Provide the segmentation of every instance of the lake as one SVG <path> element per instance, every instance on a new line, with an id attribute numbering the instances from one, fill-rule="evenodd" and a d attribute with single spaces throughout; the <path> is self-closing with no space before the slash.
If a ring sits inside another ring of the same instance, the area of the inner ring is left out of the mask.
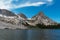
<path id="1" fill-rule="evenodd" d="M 17 30 L 5 29 L 1 30 L 0 28 L 0 40 L 60 40 L 60 29 L 46 29 L 34 30 Z"/>

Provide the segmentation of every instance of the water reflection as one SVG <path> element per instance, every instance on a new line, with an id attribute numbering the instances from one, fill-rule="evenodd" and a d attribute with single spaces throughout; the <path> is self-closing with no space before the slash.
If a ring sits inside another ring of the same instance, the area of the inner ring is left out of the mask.
<path id="1" fill-rule="evenodd" d="M 28 38 L 29 36 L 28 40 L 50 40 L 50 35 L 49 34 L 51 33 L 47 30 L 29 30 L 28 33 Z"/>
<path id="2" fill-rule="evenodd" d="M 34 30 L 13 30 L 3 29 L 5 30 L 0 30 L 0 40 L 60 40 L 60 30 L 51 30 L 53 29 L 49 30 L 51 29 L 46 29 Z"/>

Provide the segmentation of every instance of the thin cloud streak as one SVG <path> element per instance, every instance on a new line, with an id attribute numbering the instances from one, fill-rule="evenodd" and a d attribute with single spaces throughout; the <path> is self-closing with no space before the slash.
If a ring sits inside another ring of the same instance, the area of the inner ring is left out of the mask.
<path id="1" fill-rule="evenodd" d="M 43 2 L 42 2 L 30 3 L 28 2 L 17 6 L 15 4 L 15 8 L 27 7 L 30 6 L 39 6 L 47 3 Z"/>
<path id="2" fill-rule="evenodd" d="M 35 6 L 40 6 L 45 4 L 49 4 L 53 1 L 51 0 L 42 1 L 36 2 L 28 2 L 22 3 L 18 5 L 12 3 L 13 0 L 0 0 L 0 9 L 8 9 L 8 10 L 20 8 L 24 7 Z M 19 0 L 14 0 L 17 1 Z"/>

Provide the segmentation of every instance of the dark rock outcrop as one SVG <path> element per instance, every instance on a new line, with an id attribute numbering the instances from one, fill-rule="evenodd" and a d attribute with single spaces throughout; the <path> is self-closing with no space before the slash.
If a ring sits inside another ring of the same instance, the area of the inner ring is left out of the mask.
<path id="1" fill-rule="evenodd" d="M 21 13 L 19 14 L 17 15 L 23 18 L 26 19 L 28 18 L 23 14 L 23 13 Z"/>
<path id="2" fill-rule="evenodd" d="M 14 13 L 5 9 L 0 9 L 0 14 L 8 16 L 16 16 Z"/>

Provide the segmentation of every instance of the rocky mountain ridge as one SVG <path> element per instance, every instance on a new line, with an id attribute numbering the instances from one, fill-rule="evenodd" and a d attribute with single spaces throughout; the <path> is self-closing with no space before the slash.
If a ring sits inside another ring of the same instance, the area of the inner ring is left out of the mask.
<path id="1" fill-rule="evenodd" d="M 0 11 L 0 20 L 2 24 L 2 26 L 5 25 L 7 26 L 6 24 L 8 24 L 9 25 L 8 23 L 13 24 L 10 26 L 8 27 L 7 28 L 15 29 L 14 28 L 21 28 L 21 29 L 26 29 L 27 27 L 23 25 L 22 23 L 25 23 L 25 20 L 27 19 L 23 18 L 21 16 L 14 14 L 13 12 L 6 10 L 5 9 L 3 10 L 3 9 L 0 9 L 1 11 Z M 3 29 L 7 27 L 2 27 L 0 26 L 0 28 L 3 28 Z M 13 25 L 16 25 L 16 27 L 13 27 Z M 3 24 L 6 23 L 6 24 Z M 3 23 L 2 22 L 3 22 Z M 12 27 L 11 27 L 12 26 Z"/>
<path id="2" fill-rule="evenodd" d="M 17 14 L 17 15 L 12 12 L 5 9 L 0 9 L 0 21 L 7 23 L 6 24 L 9 23 L 13 25 L 14 25 L 18 26 L 16 27 L 15 28 L 19 28 L 21 27 L 21 29 L 28 29 L 28 25 L 35 26 L 37 24 L 50 25 L 56 25 L 57 23 L 53 21 L 49 18 L 42 13 L 44 12 L 39 12 L 37 15 L 33 16 L 30 20 L 23 14 Z M 7 27 L 8 28 L 10 28 L 14 29 L 14 28 L 14 27 L 9 27 L 11 26 Z M 6 28 L 6 27 L 2 27 L 5 28 Z M 8 25 L 9 25 L 10 24 L 8 24 Z"/>
<path id="3" fill-rule="evenodd" d="M 31 18 L 36 21 L 32 24 L 39 24 L 50 25 L 56 25 L 57 23 L 48 17 L 46 16 L 45 15 L 43 12 L 40 12 L 35 16 Z"/>

